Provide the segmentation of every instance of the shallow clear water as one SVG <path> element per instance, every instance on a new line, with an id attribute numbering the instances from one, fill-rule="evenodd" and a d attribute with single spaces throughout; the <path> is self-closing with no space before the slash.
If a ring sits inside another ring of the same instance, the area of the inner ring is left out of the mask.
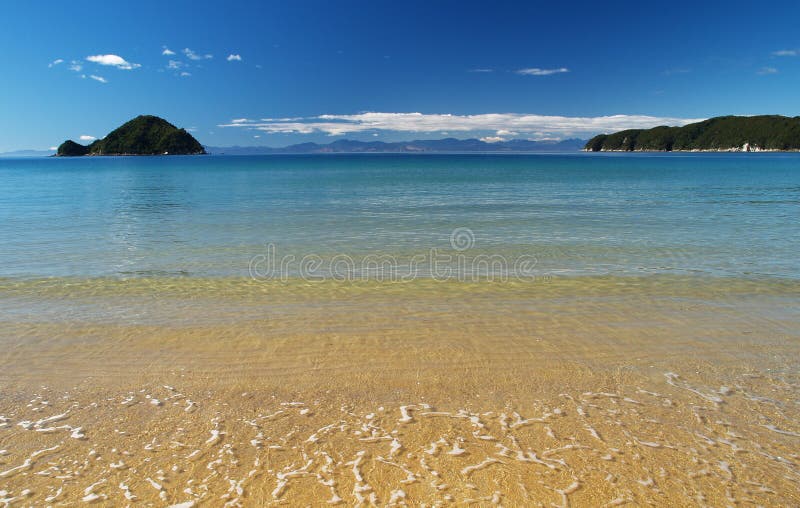
<path id="1" fill-rule="evenodd" d="M 33 159 L 0 159 L 0 277 L 75 277 L 247 276 L 252 258 L 265 254 L 265 244 L 274 244 L 276 257 L 316 255 L 326 260 L 343 253 L 357 260 L 369 254 L 391 254 L 404 267 L 414 255 L 428 255 L 431 249 L 454 255 L 450 234 L 457 228 L 468 228 L 472 235 L 466 253 L 534 257 L 537 274 L 703 274 L 727 276 L 796 278 L 800 277 L 800 156 L 799 154 L 379 155 Z M 288 275 L 297 275 L 298 265 L 287 266 Z"/>
<path id="2" fill-rule="evenodd" d="M 0 480 L 0 503 L 52 504 L 76 502 L 238 505 L 341 503 L 467 504 L 521 506 L 707 505 L 799 506 L 800 502 L 800 395 L 800 244 L 800 154 L 576 154 L 572 155 L 407 155 L 30 159 L 0 161 Z M 378 269 L 356 272 L 359 280 L 340 284 L 337 270 L 314 272 L 335 280 L 307 280 L 297 264 L 287 267 L 288 280 L 249 280 L 269 264 L 267 244 L 278 258 L 312 256 L 311 261 L 391 260 L 400 271 L 418 267 L 413 284 L 385 284 Z M 474 262 L 483 260 L 535 260 L 525 276 L 493 284 L 496 268 Z M 412 260 L 433 250 L 453 275 L 476 270 L 481 277 L 442 281 L 430 259 L 416 266 Z"/>

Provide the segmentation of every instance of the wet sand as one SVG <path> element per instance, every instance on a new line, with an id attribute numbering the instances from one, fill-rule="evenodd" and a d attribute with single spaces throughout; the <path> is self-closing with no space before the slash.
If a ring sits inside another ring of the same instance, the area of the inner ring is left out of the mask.
<path id="1" fill-rule="evenodd" d="M 790 506 L 800 504 L 800 375 L 800 289 L 793 282 L 655 277 L 585 278 L 520 283 L 473 283 L 418 281 L 411 283 L 259 282 L 225 279 L 56 280 L 0 282 L 0 504 L 135 504 L 199 506 L 328 505 L 502 505 L 506 506 L 737 505 Z"/>

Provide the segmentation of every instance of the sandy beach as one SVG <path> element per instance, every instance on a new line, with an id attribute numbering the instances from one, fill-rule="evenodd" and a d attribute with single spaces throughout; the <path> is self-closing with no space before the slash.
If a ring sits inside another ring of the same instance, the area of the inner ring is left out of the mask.
<path id="1" fill-rule="evenodd" d="M 798 503 L 798 330 L 800 294 L 794 285 L 776 282 L 658 277 L 624 280 L 600 277 L 525 283 L 467 283 L 421 280 L 410 283 L 268 282 L 194 279 L 6 282 L 1 289 L 6 310 L 18 302 L 19 313 L 4 313 L 0 378 L 0 473 L 3 503 L 45 504 L 153 502 L 158 505 L 395 505 L 500 504 L 506 506 L 726 505 L 731 504 L 790 505 Z M 50 314 L 30 304 L 31 291 Z M 72 308 L 69 320 L 57 309 Z M 129 312 L 124 324 L 114 313 Z"/>

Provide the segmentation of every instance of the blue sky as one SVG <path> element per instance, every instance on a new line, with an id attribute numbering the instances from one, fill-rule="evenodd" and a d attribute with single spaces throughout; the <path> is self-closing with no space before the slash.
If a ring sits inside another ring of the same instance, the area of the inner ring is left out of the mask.
<path id="1" fill-rule="evenodd" d="M 581 137 L 625 127 L 673 123 L 726 114 L 800 114 L 800 2 L 622 2 L 586 2 L 353 1 L 195 2 L 5 2 L 0 20 L 0 87 L 0 152 L 25 148 L 44 149 L 81 136 L 101 136 L 137 114 L 155 114 L 191 131 L 205 145 L 282 145 L 308 141 L 327 142 L 342 138 L 384 140 L 451 137 L 496 139 Z"/>

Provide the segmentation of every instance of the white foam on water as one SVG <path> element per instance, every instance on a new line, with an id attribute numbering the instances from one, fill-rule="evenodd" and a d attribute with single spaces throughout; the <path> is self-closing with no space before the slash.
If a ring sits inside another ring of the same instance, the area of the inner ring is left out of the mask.
<path id="1" fill-rule="evenodd" d="M 552 470 L 559 470 L 558 466 L 539 458 L 535 452 L 529 451 L 525 454 L 520 451 L 517 455 L 517 460 L 535 463 L 546 467 Z M 563 461 L 552 461 L 558 463 L 563 465 Z"/>
<path id="2" fill-rule="evenodd" d="M 55 445 L 55 446 L 35 451 L 20 465 L 2 472 L 0 472 L 0 478 L 5 478 L 13 476 L 22 471 L 30 469 L 38 457 L 49 453 L 58 449 L 61 445 Z"/>
<path id="3" fill-rule="evenodd" d="M 390 506 L 395 504 L 405 499 L 406 499 L 406 493 L 402 489 L 399 489 L 391 491 L 390 496 L 388 503 Z"/>
<path id="4" fill-rule="evenodd" d="M 392 457 L 396 455 L 398 451 L 402 450 L 402 444 L 396 439 L 398 438 L 394 438 L 391 443 L 390 447 L 389 456 Z"/>
<path id="5" fill-rule="evenodd" d="M 84 489 L 84 495 L 82 501 L 86 503 L 92 503 L 101 500 L 107 499 L 107 495 L 95 493 L 94 490 L 97 486 L 104 484 L 107 480 L 106 479 L 102 479 Z"/>
<path id="6" fill-rule="evenodd" d="M 665 446 L 660 443 L 645 441 L 641 440 L 637 438 L 634 438 L 637 443 L 651 448 L 661 448 Z"/>
<path id="7" fill-rule="evenodd" d="M 483 469 L 493 464 L 502 463 L 499 459 L 488 457 L 480 463 L 464 467 L 461 471 L 461 474 L 467 476 L 471 474 L 476 471 Z"/>
<path id="8" fill-rule="evenodd" d="M 449 455 L 455 456 L 459 456 L 465 453 L 466 451 L 465 449 L 461 448 L 459 443 L 460 439 L 456 439 L 453 443 L 452 449 L 446 453 Z"/>
<path id="9" fill-rule="evenodd" d="M 761 425 L 765 428 L 779 434 L 795 437 L 800 437 L 800 433 L 797 433 L 790 431 L 780 429 L 773 425 Z"/>
<path id="10" fill-rule="evenodd" d="M 430 405 L 424 403 L 414 405 L 408 405 L 400 406 L 401 418 L 397 421 L 400 423 L 409 423 L 413 421 L 413 418 L 411 414 L 411 410 L 426 410 L 430 409 Z"/>
<path id="11" fill-rule="evenodd" d="M 643 480 L 637 480 L 637 483 L 641 484 L 641 485 L 646 487 L 653 488 L 655 487 L 655 482 L 653 478 L 649 477 Z"/>
<path id="12" fill-rule="evenodd" d="M 551 413 L 547 413 L 541 417 L 524 419 L 519 413 L 514 412 L 513 415 L 515 417 L 515 421 L 510 424 L 510 428 L 513 429 L 527 425 L 535 423 L 546 423 L 547 421 L 552 415 Z"/>
<path id="13" fill-rule="evenodd" d="M 604 442 L 604 441 L 600 436 L 598 432 L 591 426 L 587 424 L 585 427 L 586 429 L 590 434 L 590 435 L 599 441 Z"/>
<path id="14" fill-rule="evenodd" d="M 313 463 L 313 459 L 309 459 L 307 463 L 302 467 L 297 469 L 284 472 L 280 472 L 275 475 L 278 480 L 278 484 L 272 493 L 272 498 L 278 499 L 281 497 L 286 486 L 292 478 L 300 476 L 306 476 L 311 473 L 307 472 Z"/>
<path id="15" fill-rule="evenodd" d="M 620 506 L 631 502 L 632 501 L 628 498 L 624 497 L 618 497 L 614 499 L 605 504 L 604 507 L 609 507 Z"/>
<path id="16" fill-rule="evenodd" d="M 400 481 L 400 483 L 407 484 L 414 483 L 418 481 L 416 474 L 406 467 L 398 463 L 390 461 L 382 457 L 376 457 L 375 460 L 400 469 L 407 474 L 406 478 Z"/>
<path id="17" fill-rule="evenodd" d="M 720 470 L 727 474 L 728 480 L 733 481 L 734 477 L 733 472 L 730 465 L 727 461 L 721 461 L 720 460 L 719 465 Z"/>
<path id="18" fill-rule="evenodd" d="M 163 486 L 148 476 L 145 480 L 155 489 L 159 491 L 163 490 Z"/>
<path id="19" fill-rule="evenodd" d="M 8 507 L 18 502 L 23 500 L 32 494 L 32 491 L 28 489 L 24 489 L 18 496 L 10 497 L 5 497 L 9 495 L 8 491 L 4 490 L 0 491 L 0 504 L 4 504 L 4 507 Z"/>
<path id="20" fill-rule="evenodd" d="M 408 423 L 414 420 L 409 412 L 409 406 L 401 406 L 399 409 L 401 413 L 401 418 L 397 421 L 400 423 Z"/>
<path id="21" fill-rule="evenodd" d="M 51 495 L 45 498 L 45 501 L 49 503 L 58 500 L 58 498 L 62 495 L 63 491 L 63 485 L 61 485 L 54 494 Z"/>
<path id="22" fill-rule="evenodd" d="M 680 377 L 677 373 L 669 372 L 664 374 L 669 385 L 686 390 L 697 395 L 706 400 L 716 404 L 720 404 L 724 402 L 722 398 L 715 395 L 707 394 L 685 383 L 679 383 Z"/>
<path id="23" fill-rule="evenodd" d="M 569 507 L 569 500 L 568 496 L 573 493 L 577 491 L 581 486 L 580 482 L 576 480 L 564 489 L 558 489 L 554 490 L 562 497 L 562 507 L 565 508 Z"/>
<path id="24" fill-rule="evenodd" d="M 428 448 L 423 451 L 430 455 L 436 455 L 440 447 L 446 447 L 449 443 L 443 438 L 441 438 L 437 441 L 431 442 Z"/>
<path id="25" fill-rule="evenodd" d="M 125 498 L 130 501 L 133 501 L 137 500 L 137 496 L 134 495 L 130 490 L 129 486 L 123 482 L 120 482 L 119 487 L 123 492 Z"/>

